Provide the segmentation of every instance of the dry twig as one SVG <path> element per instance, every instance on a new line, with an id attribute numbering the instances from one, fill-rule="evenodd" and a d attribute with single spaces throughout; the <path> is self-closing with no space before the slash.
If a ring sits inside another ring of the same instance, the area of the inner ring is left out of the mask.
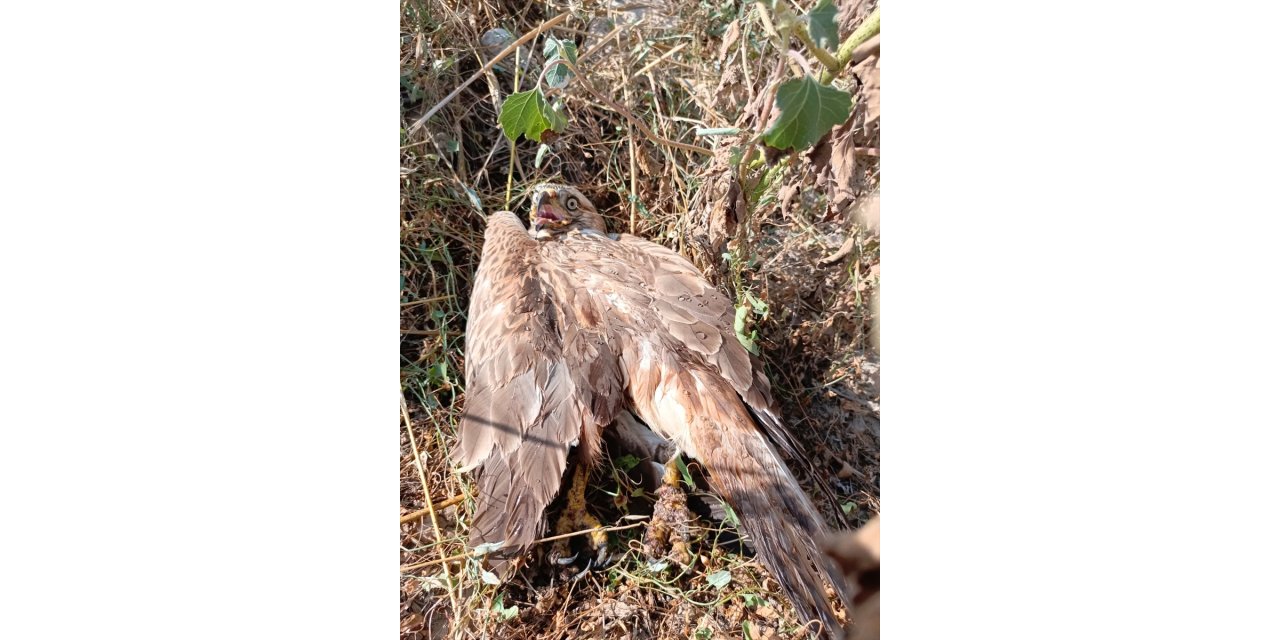
<path id="1" fill-rule="evenodd" d="M 429 498 L 430 490 L 426 483 L 425 472 L 421 460 L 404 396 L 402 391 L 400 401 L 400 406 L 403 420 L 405 427 L 408 432 L 410 442 L 423 491 L 426 498 L 427 508 L 434 530 L 437 546 L 442 557 L 444 556 L 443 538 L 435 512 Z M 447 564 L 444 569 L 449 598 L 454 612 L 456 620 L 459 612 L 458 602 L 452 586 L 452 581 Z"/>
<path id="2" fill-rule="evenodd" d="M 487 72 L 497 63 L 526 43 L 545 31 L 569 18 L 570 12 L 566 11 L 544 22 L 536 28 L 510 44 L 481 68 L 428 111 L 409 127 L 409 133 L 414 133 L 424 125 L 427 120 L 447 104 L 473 82 Z"/>

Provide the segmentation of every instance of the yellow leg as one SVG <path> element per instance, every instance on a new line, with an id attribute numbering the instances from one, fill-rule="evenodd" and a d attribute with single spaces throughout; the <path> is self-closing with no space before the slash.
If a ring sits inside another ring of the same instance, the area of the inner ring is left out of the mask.
<path id="1" fill-rule="evenodd" d="M 589 544 L 594 552 L 598 562 L 602 563 L 607 550 L 607 534 L 602 530 L 603 524 L 587 510 L 585 494 L 587 482 L 587 470 L 584 464 L 576 464 L 568 490 L 566 506 L 557 521 L 554 534 L 561 535 L 592 529 L 587 535 Z M 576 555 L 570 555 L 569 538 L 562 538 L 554 543 L 549 555 L 551 560 L 558 564 L 570 564 L 576 559 Z"/>

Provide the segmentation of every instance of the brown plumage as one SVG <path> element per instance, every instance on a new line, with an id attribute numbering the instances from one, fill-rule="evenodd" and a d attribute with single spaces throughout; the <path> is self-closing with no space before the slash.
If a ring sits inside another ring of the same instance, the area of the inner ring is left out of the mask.
<path id="1" fill-rule="evenodd" d="M 740 344 L 733 331 L 734 305 L 684 258 L 662 246 L 628 234 L 606 235 L 603 220 L 579 190 L 559 185 L 540 185 L 535 189 L 528 232 L 512 212 L 497 212 L 489 217 L 481 263 L 473 289 L 466 339 L 466 402 L 455 456 L 465 470 L 475 469 L 479 492 L 471 532 L 471 544 L 502 543 L 505 552 L 489 556 L 499 570 L 545 531 L 544 511 L 559 490 L 571 447 L 577 446 L 582 462 L 593 465 L 600 456 L 602 432 L 626 409 L 703 466 L 713 489 L 735 510 L 759 557 L 805 620 L 818 618 L 832 635 L 839 625 L 822 583 L 827 580 L 847 603 L 847 586 L 814 541 L 825 532 L 825 524 L 784 463 L 779 451 L 798 457 L 793 441 L 781 423 L 761 363 Z"/>

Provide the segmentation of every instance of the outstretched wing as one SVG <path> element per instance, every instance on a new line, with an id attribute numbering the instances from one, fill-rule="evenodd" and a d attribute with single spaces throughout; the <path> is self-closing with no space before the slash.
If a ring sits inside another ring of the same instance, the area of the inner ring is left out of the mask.
<path id="1" fill-rule="evenodd" d="M 661 325 L 688 350 L 691 356 L 702 359 L 716 369 L 737 391 L 768 435 L 787 457 L 800 458 L 793 435 L 782 426 L 762 361 L 749 352 L 733 332 L 735 309 L 730 300 L 704 277 L 688 260 L 666 247 L 629 234 L 619 234 L 618 241 L 642 268 L 636 270 L 653 296 L 653 308 Z"/>
<path id="2" fill-rule="evenodd" d="M 728 298 L 705 279 L 692 263 L 669 248 L 632 235 L 619 234 L 618 241 L 641 258 L 636 262 L 646 266 L 637 272 L 646 279 L 645 284 L 654 293 L 653 306 L 660 324 L 683 343 L 694 357 L 701 356 L 731 383 L 771 441 L 785 457 L 804 467 L 813 478 L 822 477 L 806 456 L 801 455 L 794 435 L 780 422 L 778 404 L 772 396 L 770 383 L 765 373 L 762 360 L 749 352 L 733 332 L 735 308 Z M 819 487 L 840 523 L 847 525 L 836 496 L 827 484 L 819 482 Z M 706 325 L 718 329 L 719 338 L 712 337 Z"/>
<path id="3" fill-rule="evenodd" d="M 838 620 L 823 594 L 825 581 L 830 583 L 844 601 L 848 592 L 830 560 L 818 548 L 814 537 L 826 532 L 821 517 L 782 459 L 780 449 L 806 464 L 778 417 L 760 361 L 752 357 L 733 332 L 734 305 L 686 260 L 669 249 L 633 236 L 619 235 L 616 241 L 597 236 L 571 234 L 559 243 L 580 267 L 575 273 L 576 287 L 613 305 L 611 333 L 622 337 L 622 361 L 626 367 L 626 386 L 634 411 L 651 426 L 701 462 L 713 489 L 733 507 L 760 557 L 804 619 L 819 618 L 829 630 L 838 627 Z"/>
<path id="4" fill-rule="evenodd" d="M 539 274 L 544 271 L 536 241 L 530 237 L 514 214 L 500 211 L 489 218 L 480 266 L 473 287 L 466 334 L 466 395 L 455 458 L 465 470 L 477 469 L 478 496 L 470 537 L 473 545 L 502 542 L 504 547 L 518 553 L 544 531 L 543 512 L 559 490 L 570 447 L 580 444 L 596 447 L 603 412 L 591 409 L 602 404 L 590 388 L 578 385 L 575 370 L 583 367 L 565 356 L 564 332 L 577 323 L 564 315 L 556 293 Z M 496 569 L 506 564 L 503 554 L 490 556 Z"/>

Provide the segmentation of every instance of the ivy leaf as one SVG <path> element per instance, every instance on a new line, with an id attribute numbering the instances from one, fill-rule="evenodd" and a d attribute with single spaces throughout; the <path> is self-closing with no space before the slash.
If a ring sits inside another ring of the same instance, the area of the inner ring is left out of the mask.
<path id="1" fill-rule="evenodd" d="M 730 579 L 730 573 L 726 570 L 720 570 L 706 576 L 706 579 L 709 584 L 717 589 L 721 589 L 729 583 Z"/>
<path id="2" fill-rule="evenodd" d="M 532 90 L 511 94 L 503 103 L 499 116 L 499 122 L 506 137 L 513 143 L 522 134 L 528 139 L 535 142 L 542 142 L 545 132 L 550 130 L 554 133 L 562 132 L 567 124 L 567 118 L 561 113 L 554 111 L 539 89 Z"/>
<path id="3" fill-rule="evenodd" d="M 551 123 L 551 128 L 556 134 L 564 131 L 567 125 L 567 118 L 565 115 L 565 105 L 562 99 L 557 99 L 548 112 L 548 118 Z M 542 142 L 546 143 L 552 141 L 545 139 L 550 135 L 544 132 L 542 136 Z"/>
<path id="4" fill-rule="evenodd" d="M 567 65 L 556 62 L 561 59 L 574 65 L 578 62 L 577 48 L 575 43 L 569 40 L 561 40 L 549 35 L 545 40 L 543 53 L 546 60 L 545 64 L 548 68 L 545 77 L 548 86 L 555 88 L 562 88 L 568 84 L 569 80 L 573 77 L 573 73 Z"/>
<path id="5" fill-rule="evenodd" d="M 831 0 L 822 0 L 809 12 L 809 31 L 814 40 L 819 46 L 831 51 L 835 51 L 839 44 L 838 28 L 836 22 L 836 9 Z"/>
<path id="6" fill-rule="evenodd" d="M 851 108 L 851 97 L 849 93 L 832 87 L 819 84 L 812 76 L 806 75 L 802 78 L 789 80 L 778 86 L 775 103 L 780 112 L 772 127 L 765 133 L 764 140 L 769 146 L 781 150 L 792 148 L 798 150 L 807 149 L 836 125 L 844 122 L 849 116 Z"/>

